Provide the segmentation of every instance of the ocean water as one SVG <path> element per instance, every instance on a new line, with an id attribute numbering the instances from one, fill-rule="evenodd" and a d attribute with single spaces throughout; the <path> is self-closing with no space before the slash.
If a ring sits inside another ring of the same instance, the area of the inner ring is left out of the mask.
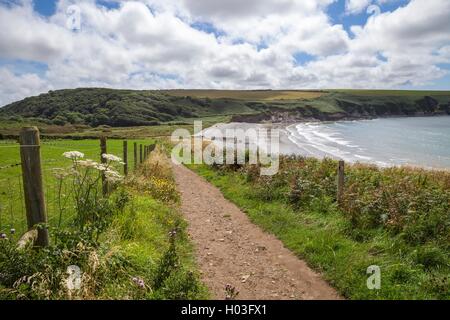
<path id="1" fill-rule="evenodd" d="M 291 152 L 299 154 L 317 157 L 328 157 L 345 160 L 351 162 L 365 162 L 374 163 L 381 166 L 404 165 L 414 165 L 435 168 L 450 168 L 450 115 L 440 117 L 420 117 L 388 118 L 369 120 L 332 122 L 328 123 L 303 123 L 290 125 L 285 128 L 288 139 L 295 147 L 290 148 Z"/>

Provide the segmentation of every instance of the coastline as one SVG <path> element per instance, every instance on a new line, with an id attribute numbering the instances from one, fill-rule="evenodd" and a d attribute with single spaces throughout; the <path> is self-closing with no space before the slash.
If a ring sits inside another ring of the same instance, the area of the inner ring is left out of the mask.
<path id="1" fill-rule="evenodd" d="M 364 121 L 373 121 L 387 119 L 421 118 L 417 115 L 413 117 L 399 116 L 382 117 L 369 119 L 352 119 L 333 121 L 308 120 L 289 122 L 277 122 L 273 123 L 267 122 L 254 123 L 236 122 L 217 124 L 207 129 L 203 130 L 202 135 L 208 139 L 208 129 L 217 128 L 223 132 L 228 129 L 241 129 L 246 130 L 250 128 L 268 128 L 279 129 L 280 134 L 279 147 L 279 153 L 282 155 L 296 155 L 321 159 L 325 158 L 329 158 L 337 160 L 343 160 L 349 163 L 358 163 L 377 166 L 382 168 L 395 167 L 401 167 L 450 172 L 450 167 L 446 165 L 429 165 L 410 162 L 396 163 L 391 159 L 385 162 L 379 159 L 374 159 L 365 155 L 351 154 L 351 157 L 341 157 L 327 149 L 325 145 L 321 145 L 322 151 L 316 152 L 319 150 L 310 151 L 314 147 L 308 144 L 308 141 L 295 141 L 299 137 L 295 137 L 293 133 L 298 125 L 322 125 L 340 123 L 348 123 Z M 448 117 L 448 115 L 442 115 L 441 117 Z"/>
<path id="2" fill-rule="evenodd" d="M 366 121 L 381 119 L 409 118 L 432 117 L 450 117 L 450 113 L 415 113 L 413 114 L 396 114 L 376 116 L 347 116 L 340 118 L 333 119 L 333 117 L 327 119 L 321 118 L 310 117 L 288 118 L 278 121 L 264 120 L 252 122 L 254 121 L 237 121 L 241 118 L 249 117 L 250 120 L 253 115 L 241 115 L 232 117 L 229 123 L 246 123 L 261 124 L 282 125 L 286 125 L 298 123 L 327 123 L 349 121 Z M 336 115 L 337 113 L 331 114 Z"/>

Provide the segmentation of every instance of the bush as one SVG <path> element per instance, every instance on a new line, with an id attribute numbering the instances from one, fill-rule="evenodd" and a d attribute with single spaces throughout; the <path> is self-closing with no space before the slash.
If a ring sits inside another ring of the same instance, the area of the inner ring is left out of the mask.
<path id="1" fill-rule="evenodd" d="M 431 239 L 439 239 L 443 242 L 448 241 L 448 235 L 450 231 L 450 190 L 438 186 L 449 177 L 444 175 L 440 180 L 430 180 L 424 172 L 398 168 L 382 169 L 371 167 L 357 166 L 348 170 L 346 191 L 343 200 L 343 210 L 355 227 L 360 229 L 382 227 L 390 231 L 394 234 L 402 234 L 405 240 L 413 244 L 421 244 Z"/>
<path id="2" fill-rule="evenodd" d="M 59 115 L 54 118 L 53 117 L 52 123 L 59 126 L 63 126 L 67 123 L 67 119 L 64 117 L 60 115 Z"/>

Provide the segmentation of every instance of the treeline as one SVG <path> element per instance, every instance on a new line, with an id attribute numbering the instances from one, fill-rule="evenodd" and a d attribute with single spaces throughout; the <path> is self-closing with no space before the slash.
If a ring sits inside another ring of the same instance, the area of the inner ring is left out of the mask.
<path id="1" fill-rule="evenodd" d="M 116 126 L 147 126 L 201 116 L 210 105 L 209 99 L 199 99 L 170 96 L 166 94 L 154 91 L 141 91 L 92 88 L 85 89 L 62 90 L 54 91 L 34 97 L 30 97 L 6 106 L 0 110 L 0 117 L 7 120 L 20 121 L 24 119 L 37 121 L 55 125 L 76 124 L 82 124 L 96 127 L 101 125 Z"/>

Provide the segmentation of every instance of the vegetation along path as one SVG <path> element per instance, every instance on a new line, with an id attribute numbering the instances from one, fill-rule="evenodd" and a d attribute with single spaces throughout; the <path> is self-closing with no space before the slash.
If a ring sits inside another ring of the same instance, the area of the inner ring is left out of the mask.
<path id="1" fill-rule="evenodd" d="M 175 178 L 181 194 L 181 202 L 182 210 L 189 224 L 189 234 L 196 247 L 197 261 L 201 270 L 204 283 L 209 287 L 213 298 L 223 300 L 226 296 L 224 287 L 228 284 L 236 288 L 239 293 L 236 299 L 340 299 L 339 295 L 316 273 L 287 249 L 283 245 L 281 241 L 263 231 L 251 222 L 239 208 L 224 198 L 221 192 L 202 178 L 183 166 L 174 165 Z"/>

